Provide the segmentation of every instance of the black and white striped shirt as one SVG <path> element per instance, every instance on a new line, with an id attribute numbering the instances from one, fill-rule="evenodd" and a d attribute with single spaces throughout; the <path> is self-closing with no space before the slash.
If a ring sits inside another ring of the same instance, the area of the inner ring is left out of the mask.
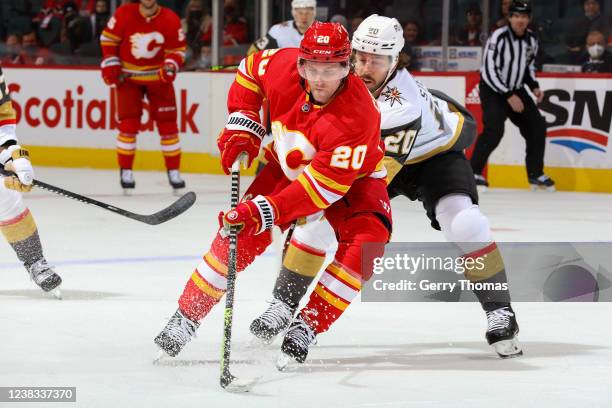
<path id="1" fill-rule="evenodd" d="M 535 58 L 539 49 L 538 41 L 534 33 L 528 29 L 522 37 L 518 37 L 511 29 L 509 25 L 495 31 L 488 40 L 484 49 L 483 64 L 481 68 L 481 77 L 484 82 L 495 91 L 509 97 L 513 92 L 522 88 L 525 83 L 531 89 L 539 88 L 535 75 Z"/>

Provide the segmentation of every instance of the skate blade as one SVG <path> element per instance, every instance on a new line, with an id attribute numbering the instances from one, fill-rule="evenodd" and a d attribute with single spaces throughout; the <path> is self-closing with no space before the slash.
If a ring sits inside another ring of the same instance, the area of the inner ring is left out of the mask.
<path id="1" fill-rule="evenodd" d="M 478 193 L 486 193 L 488 191 L 488 187 L 486 186 L 477 186 L 477 189 Z"/>
<path id="2" fill-rule="evenodd" d="M 123 195 L 126 196 L 133 196 L 134 194 L 134 189 L 132 188 L 124 188 L 123 191 Z"/>
<path id="3" fill-rule="evenodd" d="M 531 185 L 531 191 L 535 192 L 540 191 L 552 192 L 556 192 L 556 188 L 555 186 L 551 186 L 545 187 L 543 186 Z"/>
<path id="4" fill-rule="evenodd" d="M 164 360 L 167 355 L 163 350 L 159 349 L 156 355 L 153 360 L 153 364 L 156 364 Z"/>
<path id="5" fill-rule="evenodd" d="M 255 377 L 253 378 L 234 378 L 230 383 L 223 387 L 227 391 L 233 393 L 242 393 L 249 392 L 262 377 Z"/>
<path id="6" fill-rule="evenodd" d="M 52 295 L 52 296 L 58 300 L 63 300 L 61 291 L 59 287 L 55 288 L 48 292 Z"/>
<path id="7" fill-rule="evenodd" d="M 295 361 L 293 358 L 283 353 L 281 353 L 281 354 L 277 359 L 276 364 L 275 364 L 278 371 L 284 372 L 290 370 L 292 365 Z"/>
<path id="8" fill-rule="evenodd" d="M 499 357 L 504 359 L 518 357 L 523 355 L 523 352 L 517 338 L 515 336 L 514 338 L 497 342 L 491 345 L 495 350 Z"/>
<path id="9" fill-rule="evenodd" d="M 174 196 L 178 197 L 182 196 L 185 190 L 185 188 L 175 188 L 172 193 L 173 193 Z"/>

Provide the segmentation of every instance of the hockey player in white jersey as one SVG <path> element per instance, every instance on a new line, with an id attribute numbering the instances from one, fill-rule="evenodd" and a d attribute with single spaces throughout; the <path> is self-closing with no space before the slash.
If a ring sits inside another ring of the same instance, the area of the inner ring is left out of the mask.
<path id="1" fill-rule="evenodd" d="M 15 134 L 16 126 L 16 114 L 13 108 L 1 68 L 0 69 L 0 166 L 3 170 L 12 172 L 17 176 L 0 176 L 0 230 L 15 252 L 18 258 L 24 265 L 34 283 L 46 292 L 51 292 L 55 297 L 60 297 L 59 286 L 62 281 L 60 277 L 45 260 L 36 224 L 32 215 L 23 202 L 21 193 L 31 191 L 34 174 L 27 150 L 19 145 Z"/>
<path id="2" fill-rule="evenodd" d="M 304 32 L 311 26 L 315 19 L 316 15 L 316 0 L 293 0 L 291 4 L 291 10 L 293 19 L 273 25 L 269 30 L 266 36 L 260 38 L 252 44 L 247 53 L 249 55 L 265 49 L 290 48 L 299 48 Z"/>
<path id="3" fill-rule="evenodd" d="M 376 99 L 381 110 L 381 134 L 386 146 L 385 163 L 389 176 L 388 192 L 391 198 L 400 195 L 422 202 L 432 227 L 442 232 L 447 240 L 459 244 L 466 257 L 484 256 L 485 270 L 465 272 L 466 277 L 473 282 L 507 283 L 506 275 L 502 258 L 492 237 L 488 220 L 479 209 L 477 192 L 471 167 L 462 150 L 472 143 L 476 133 L 476 124 L 471 114 L 462 106 L 441 92 L 430 91 L 414 79 L 407 70 L 397 66 L 400 52 L 404 44 L 401 27 L 396 19 L 373 15 L 362 22 L 354 34 L 352 42 L 355 71 L 360 76 Z M 250 329 L 255 336 L 267 342 L 289 327 L 287 337 L 292 331 L 291 321 L 298 304 L 324 263 L 326 250 L 334 247 L 335 235 L 326 221 L 322 220 L 297 226 L 284 256 L 282 268 L 273 290 L 273 298 L 267 310 L 252 322 Z M 486 314 L 488 326 L 485 337 L 501 358 L 522 355 L 517 337 L 518 327 L 508 291 L 475 290 L 475 293 Z M 314 290 L 338 294 L 339 302 L 347 302 L 341 298 L 342 287 L 329 287 L 331 280 L 324 271 Z"/>

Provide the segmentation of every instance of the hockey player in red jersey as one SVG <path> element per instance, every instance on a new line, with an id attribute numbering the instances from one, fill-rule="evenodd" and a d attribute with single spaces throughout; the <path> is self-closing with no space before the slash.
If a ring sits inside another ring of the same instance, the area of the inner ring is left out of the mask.
<path id="1" fill-rule="evenodd" d="M 362 279 L 368 279 L 372 269 L 361 267 L 361 243 L 380 242 L 380 254 L 390 235 L 391 217 L 385 179 L 386 171 L 382 163 L 383 151 L 379 134 L 380 114 L 374 101 L 362 81 L 350 71 L 349 60 L 351 49 L 346 30 L 340 24 L 315 22 L 306 32 L 299 49 L 265 50 L 243 59 L 228 97 L 229 118 L 218 139 L 223 168 L 227 170 L 241 153 L 247 152 L 249 163 L 258 155 L 261 139 L 265 133 L 258 113 L 265 97 L 269 101 L 271 125 L 274 141 L 265 151 L 268 164 L 250 186 L 238 207 L 222 216 L 224 224 L 242 226 L 238 244 L 237 271 L 244 270 L 271 242 L 271 227 L 276 224 L 282 228 L 299 219 L 317 219 L 325 216 L 334 229 L 339 244 L 335 259 L 328 268 L 329 275 L 347 289 L 341 293 L 321 292 L 312 295 L 309 302 L 295 319 L 288 332 L 281 348 L 285 355 L 303 361 L 316 335 L 326 332 L 360 290 Z M 189 279 L 179 301 L 179 308 L 163 330 L 155 339 L 155 343 L 170 356 L 176 356 L 193 335 L 200 322 L 225 293 L 229 241 L 218 233 L 208 251 Z"/>
<path id="2" fill-rule="evenodd" d="M 155 121 L 161 140 L 161 148 L 167 169 L 169 182 L 175 191 L 184 188 L 185 184 L 179 173 L 181 154 L 177 123 L 177 110 L 173 82 L 180 68 L 184 64 L 185 38 L 178 16 L 169 9 L 158 5 L 156 0 L 141 0 L 136 4 L 127 4 L 119 8 L 101 34 L 100 41 L 104 59 L 101 64 L 102 76 L 107 85 L 116 86 L 117 106 L 119 122 L 119 134 L 117 140 L 117 153 L 120 170 L 121 184 L 127 195 L 136 187 L 132 171 L 136 147 L 136 137 L 140 129 L 144 98 L 146 95 L 151 116 Z"/>
<path id="3" fill-rule="evenodd" d="M 522 355 L 522 349 L 517 337 L 519 329 L 511 304 L 503 258 L 493 238 L 488 219 L 480 210 L 472 169 L 462 151 L 471 144 L 476 134 L 476 124 L 471 114 L 461 105 L 441 92 L 427 89 L 415 80 L 406 69 L 398 66 L 400 52 L 405 44 L 400 23 L 395 19 L 374 14 L 366 18 L 352 35 L 354 69 L 377 100 L 381 113 L 381 136 L 386 144 L 385 163 L 388 173 L 388 191 L 391 198 L 401 195 L 421 202 L 433 228 L 441 231 L 447 240 L 454 243 L 463 250 L 466 258 L 483 257 L 483 268 L 467 269 L 464 276 L 472 282 L 482 284 L 483 288 L 473 290 L 487 317 L 486 340 L 502 358 Z M 269 307 L 251 323 L 250 331 L 265 343 L 270 342 L 289 327 L 298 305 L 324 264 L 326 252 L 333 249 L 335 237 L 325 219 L 296 226 L 286 250 L 281 271 L 275 283 Z M 341 290 L 331 284 L 326 270 L 316 283 L 315 292 L 331 290 L 337 293 Z M 486 286 L 506 286 L 506 289 L 486 289 Z"/>

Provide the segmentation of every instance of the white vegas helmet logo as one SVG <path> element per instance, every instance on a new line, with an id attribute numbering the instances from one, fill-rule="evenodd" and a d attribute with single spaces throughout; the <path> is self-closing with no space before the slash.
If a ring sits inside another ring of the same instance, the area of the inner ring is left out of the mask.
<path id="1" fill-rule="evenodd" d="M 153 32 L 149 33 L 136 33 L 130 36 L 131 50 L 132 55 L 137 59 L 149 59 L 154 58 L 161 49 L 164 42 L 164 36 L 158 32 Z"/>

